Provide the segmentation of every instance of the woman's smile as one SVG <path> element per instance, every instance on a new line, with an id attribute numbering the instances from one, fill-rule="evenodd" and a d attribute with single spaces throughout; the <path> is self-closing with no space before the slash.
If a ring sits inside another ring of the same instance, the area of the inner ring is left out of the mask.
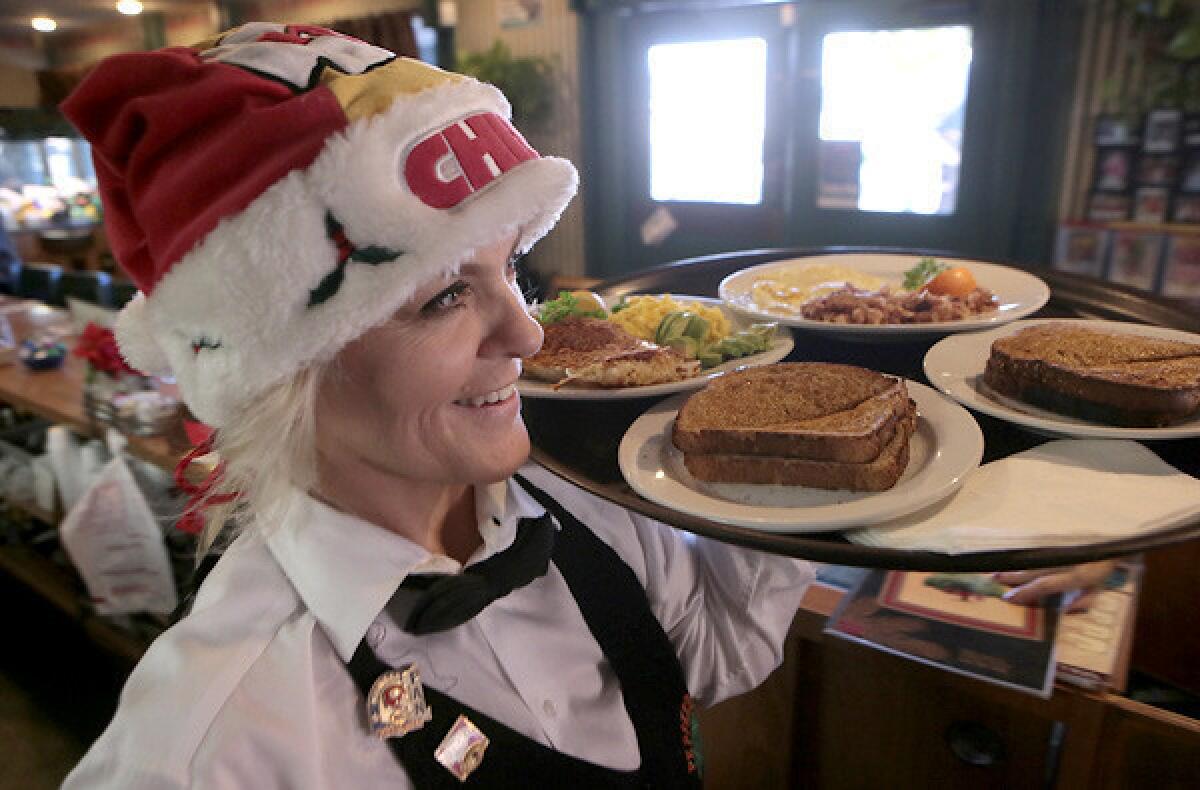
<path id="1" fill-rule="evenodd" d="M 455 400 L 456 405 L 474 408 L 481 408 L 505 405 L 517 395 L 515 384 L 509 384 L 499 389 L 477 396 L 471 396 Z"/>

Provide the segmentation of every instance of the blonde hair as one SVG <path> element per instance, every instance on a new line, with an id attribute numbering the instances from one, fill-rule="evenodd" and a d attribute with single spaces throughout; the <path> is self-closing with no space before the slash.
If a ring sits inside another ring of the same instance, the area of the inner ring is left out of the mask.
<path id="1" fill-rule="evenodd" d="M 325 371 L 325 365 L 312 365 L 264 392 L 219 430 L 214 437 L 214 448 L 224 466 L 221 476 L 199 506 L 204 509 L 206 523 L 199 540 L 198 556 L 204 556 L 227 521 L 235 520 L 235 530 L 256 526 L 269 527 L 291 488 L 309 490 L 316 482 L 315 411 L 318 386 Z M 219 503 L 222 495 L 234 496 L 231 502 Z"/>

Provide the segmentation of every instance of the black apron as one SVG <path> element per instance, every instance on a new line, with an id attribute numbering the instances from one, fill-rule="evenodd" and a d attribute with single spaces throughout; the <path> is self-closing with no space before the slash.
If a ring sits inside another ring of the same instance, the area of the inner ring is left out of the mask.
<path id="1" fill-rule="evenodd" d="M 618 771 L 558 752 L 525 736 L 453 698 L 428 687 L 423 692 L 434 717 L 420 729 L 387 742 L 417 788 L 457 788 L 464 785 L 435 759 L 433 752 L 461 713 L 491 740 L 480 764 L 466 780 L 466 786 L 506 788 L 557 787 L 584 788 L 701 788 L 698 733 L 693 702 L 688 692 L 681 667 L 670 641 L 648 605 L 644 589 L 633 572 L 616 553 L 556 501 L 518 475 L 515 480 L 557 520 L 560 527 L 552 557 L 576 601 L 587 626 L 615 672 L 637 737 L 642 763 L 637 771 Z M 376 678 L 392 669 L 378 659 L 363 640 L 347 667 L 365 699 Z"/>

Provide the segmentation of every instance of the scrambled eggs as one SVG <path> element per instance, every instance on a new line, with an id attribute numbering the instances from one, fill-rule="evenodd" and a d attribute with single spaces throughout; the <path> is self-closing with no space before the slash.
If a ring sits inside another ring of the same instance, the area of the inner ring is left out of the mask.
<path id="1" fill-rule="evenodd" d="M 653 341 L 657 330 L 664 316 L 675 311 L 689 311 L 699 315 L 707 321 L 709 326 L 708 333 L 704 340 L 706 344 L 716 343 L 731 333 L 731 323 L 720 308 L 684 300 L 677 301 L 670 296 L 633 295 L 625 298 L 627 306 L 618 311 L 611 313 L 610 319 L 631 334 L 645 340 Z"/>
<path id="2" fill-rule="evenodd" d="M 813 264 L 778 269 L 754 282 L 749 295 L 757 307 L 763 311 L 790 315 L 800 313 L 802 303 L 824 296 L 849 284 L 864 290 L 878 290 L 888 283 L 883 279 L 848 267 L 829 264 Z"/>

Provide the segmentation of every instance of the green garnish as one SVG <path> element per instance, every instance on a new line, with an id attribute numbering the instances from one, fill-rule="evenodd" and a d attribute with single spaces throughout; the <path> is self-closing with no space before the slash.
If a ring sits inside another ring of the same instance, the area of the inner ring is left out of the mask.
<path id="1" fill-rule="evenodd" d="M 709 355 L 720 356 L 713 364 L 718 364 L 726 360 L 764 352 L 771 347 L 776 331 L 776 323 L 756 323 L 747 328 L 727 336 L 705 350 Z M 707 367 L 713 366 L 704 364 L 705 359 L 701 356 L 702 366 Z"/>
<path id="2" fill-rule="evenodd" d="M 572 316 L 579 316 L 605 319 L 609 315 L 603 310 L 587 309 L 580 305 L 578 298 L 567 291 L 560 291 L 558 297 L 541 305 L 538 311 L 537 318 L 542 325 L 548 325 Z"/>
<path id="3" fill-rule="evenodd" d="M 669 345 L 671 339 L 679 337 L 687 337 L 699 343 L 705 341 L 709 328 L 708 321 L 696 314 L 689 311 L 677 311 L 669 313 L 662 318 L 656 332 L 654 341 L 661 345 Z"/>
<path id="4" fill-rule="evenodd" d="M 700 360 L 703 369 L 709 369 L 729 359 L 747 356 L 765 351 L 771 347 L 777 326 L 773 323 L 754 324 L 747 328 L 729 335 L 715 343 L 709 344 L 704 343 L 709 324 L 702 317 L 686 311 L 672 312 L 663 318 L 656 334 L 656 343 L 674 348 L 688 357 Z"/>
<path id="5" fill-rule="evenodd" d="M 921 259 L 919 263 L 905 273 L 903 283 L 904 290 L 914 291 L 919 289 L 940 273 L 949 269 L 949 265 L 939 262 L 932 258 L 927 257 Z"/>

